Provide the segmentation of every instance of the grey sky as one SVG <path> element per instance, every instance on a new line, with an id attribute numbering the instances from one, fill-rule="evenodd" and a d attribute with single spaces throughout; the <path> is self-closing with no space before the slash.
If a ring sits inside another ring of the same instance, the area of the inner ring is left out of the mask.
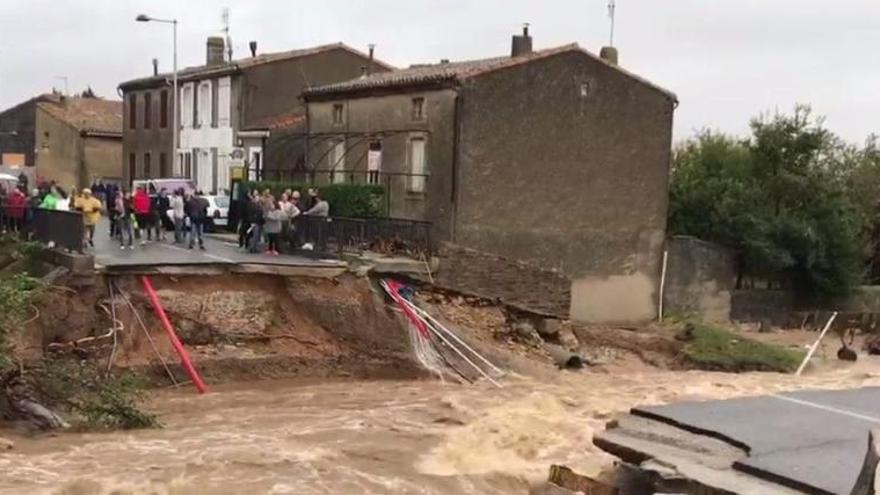
<path id="1" fill-rule="evenodd" d="M 171 26 L 133 22 L 140 11 L 159 17 L 177 17 L 180 22 L 180 67 L 204 63 L 204 37 L 220 31 L 222 7 L 230 7 L 235 55 L 244 56 L 248 40 L 258 40 L 261 53 L 339 41 L 364 49 L 369 42 L 377 43 L 377 57 L 400 67 L 418 62 L 485 57 L 508 53 L 511 34 L 519 30 L 522 22 L 530 22 L 537 49 L 575 41 L 595 53 L 608 37 L 607 0 L 285 0 L 212 1 L 208 0 L 5 0 L 0 3 L 0 108 L 64 84 L 54 76 L 68 76 L 71 92 L 91 85 L 101 96 L 115 96 L 118 82 L 150 73 L 151 58 L 159 57 L 161 70 L 171 69 Z M 681 102 L 676 114 L 676 140 L 689 136 L 696 128 L 709 127 L 737 133 L 745 132 L 749 117 L 765 110 L 788 110 L 797 102 L 811 103 L 817 112 L 827 116 L 827 126 L 849 139 L 860 143 L 869 132 L 880 132 L 880 27 L 880 0 L 618 0 L 616 41 L 623 66 L 677 93 Z"/>

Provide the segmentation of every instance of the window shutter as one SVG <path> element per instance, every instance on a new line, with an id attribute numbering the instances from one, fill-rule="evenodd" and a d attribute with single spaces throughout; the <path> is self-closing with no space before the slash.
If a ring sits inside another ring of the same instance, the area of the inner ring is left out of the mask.
<path id="1" fill-rule="evenodd" d="M 218 124 L 219 127 L 230 127 L 231 97 L 231 83 L 229 77 L 225 77 L 218 80 L 219 87 L 218 88 L 217 108 Z"/>

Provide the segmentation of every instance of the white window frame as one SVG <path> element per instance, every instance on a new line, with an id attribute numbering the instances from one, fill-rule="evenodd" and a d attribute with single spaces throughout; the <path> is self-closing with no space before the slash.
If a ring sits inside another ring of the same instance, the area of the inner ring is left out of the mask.
<path id="1" fill-rule="evenodd" d="M 411 193 L 424 194 L 426 191 L 426 179 L 428 167 L 427 149 L 428 147 L 427 136 L 422 134 L 417 134 L 409 137 L 407 145 L 407 169 L 409 174 L 407 184 L 407 191 Z M 416 163 L 415 143 L 421 143 L 421 162 L 417 170 Z"/>
<path id="2" fill-rule="evenodd" d="M 218 80 L 218 127 L 229 127 L 231 119 L 231 81 L 229 77 L 223 77 Z"/>
<path id="3" fill-rule="evenodd" d="M 192 150 L 179 150 L 178 155 L 180 167 L 179 176 L 183 178 L 193 179 L 192 160 Z"/>
<path id="4" fill-rule="evenodd" d="M 197 114 L 198 120 L 198 127 L 202 128 L 211 126 L 212 110 L 212 84 L 210 80 L 202 81 L 198 84 L 197 99 L 198 97 L 198 110 Z"/>
<path id="5" fill-rule="evenodd" d="M 195 100 L 194 95 L 194 83 L 186 83 L 182 88 L 180 98 L 181 100 L 179 116 L 181 128 L 192 128 L 194 123 L 193 118 Z"/>

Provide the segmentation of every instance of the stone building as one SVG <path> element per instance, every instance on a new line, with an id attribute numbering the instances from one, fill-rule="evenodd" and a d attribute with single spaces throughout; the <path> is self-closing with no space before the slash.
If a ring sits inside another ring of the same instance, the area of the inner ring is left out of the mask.
<path id="1" fill-rule="evenodd" d="M 35 138 L 36 110 L 38 102 L 58 99 L 60 95 L 52 94 L 41 94 L 0 112 L 0 173 L 12 174 L 18 176 L 23 173 L 29 180 L 31 184 L 36 177 L 35 171 Z"/>
<path id="2" fill-rule="evenodd" d="M 535 51 L 527 31 L 513 39 L 511 55 L 480 60 L 422 65 L 308 89 L 304 94 L 310 140 L 307 164 L 316 170 L 331 171 L 328 181 L 379 181 L 390 188 L 390 215 L 432 221 L 434 238 L 447 242 L 447 249 L 466 250 L 469 263 L 446 263 L 458 268 L 440 272 L 449 284 L 546 312 L 587 322 L 622 323 L 646 321 L 656 317 L 662 253 L 666 230 L 667 192 L 675 95 L 621 68 L 611 56 L 607 61 L 573 44 Z"/>
<path id="3" fill-rule="evenodd" d="M 66 188 L 76 187 L 81 188 L 87 187 L 98 179 L 114 182 L 120 180 L 122 173 L 122 102 L 93 97 L 59 97 L 37 102 L 35 116 L 35 167 L 38 180 L 53 181 Z"/>
<path id="4" fill-rule="evenodd" d="M 254 178 L 272 176 L 267 171 L 288 167 L 300 160 L 301 149 L 294 147 L 265 159 L 263 148 L 282 148 L 284 132 L 296 134 L 295 126 L 301 124 L 304 111 L 299 95 L 306 87 L 350 79 L 367 70 L 375 72 L 391 69 L 386 65 L 341 43 L 276 53 L 256 54 L 256 43 L 251 42 L 251 57 L 230 61 L 225 58 L 223 37 L 210 37 L 206 43 L 206 64 L 180 70 L 178 74 L 180 106 L 180 141 L 175 160 L 172 131 L 172 73 L 158 74 L 125 82 L 119 85 L 125 104 L 125 122 L 123 134 L 123 150 L 126 182 L 136 178 L 183 176 L 191 178 L 206 192 L 229 188 L 232 167 L 247 166 Z"/>

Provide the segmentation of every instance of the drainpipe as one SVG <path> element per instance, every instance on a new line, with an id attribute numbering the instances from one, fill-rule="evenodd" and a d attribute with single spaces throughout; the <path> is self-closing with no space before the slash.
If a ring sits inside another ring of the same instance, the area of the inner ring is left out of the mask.
<path id="1" fill-rule="evenodd" d="M 454 243 L 457 241 L 456 236 L 458 200 L 459 176 L 459 164 L 460 148 L 461 126 L 460 122 L 462 99 L 461 94 L 457 88 L 454 99 L 453 128 L 453 144 L 452 171 L 451 198 L 450 196 L 451 204 L 450 241 Z"/>

